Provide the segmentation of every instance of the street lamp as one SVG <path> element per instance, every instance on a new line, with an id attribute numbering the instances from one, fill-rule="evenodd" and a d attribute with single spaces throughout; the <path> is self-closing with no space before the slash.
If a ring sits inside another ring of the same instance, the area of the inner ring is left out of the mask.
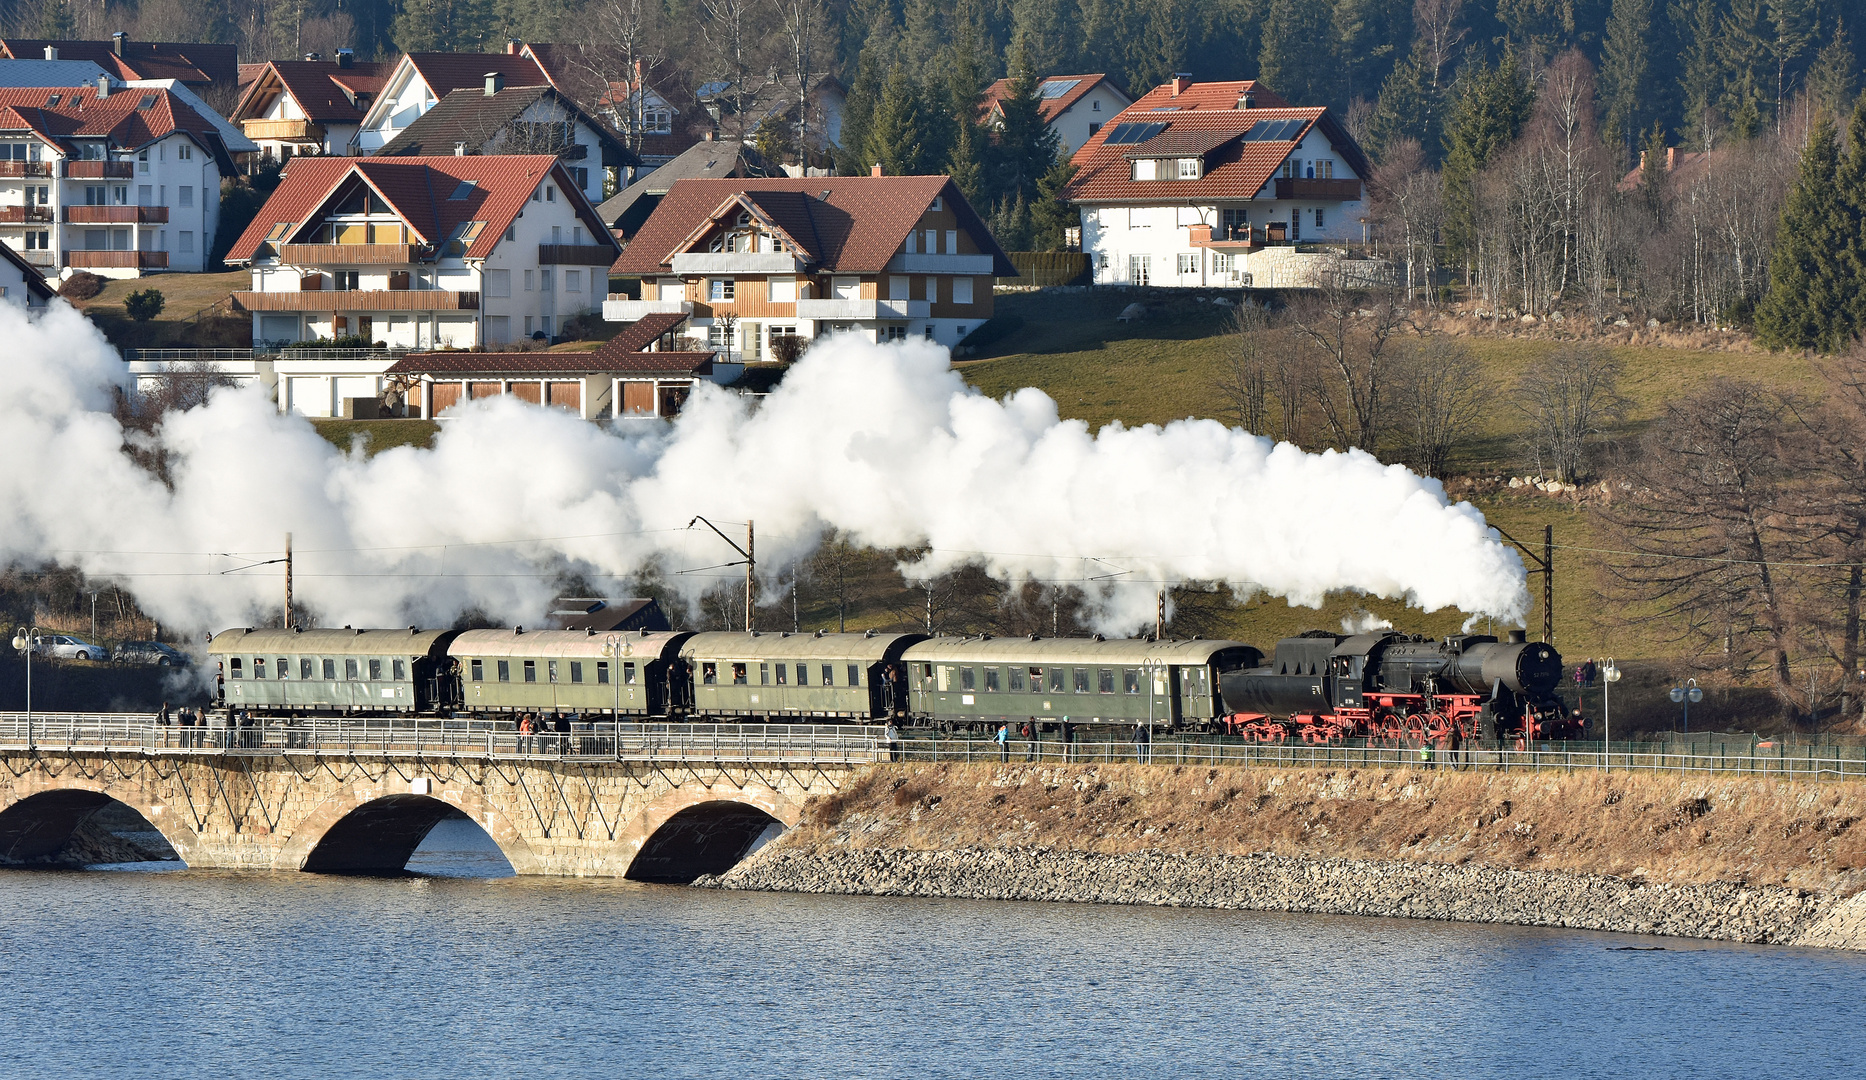
<path id="1" fill-rule="evenodd" d="M 19 627 L 12 641 L 14 649 L 25 653 L 26 665 L 27 742 L 29 751 L 34 748 L 34 730 L 32 704 L 31 660 L 38 632 L 36 627 Z"/>
<path id="2" fill-rule="evenodd" d="M 1622 675 L 1613 657 L 1607 657 L 1602 672 L 1603 685 L 1604 747 L 1610 769 L 1611 736 L 1610 703 L 1610 686 L 1620 680 Z"/>
<path id="3" fill-rule="evenodd" d="M 1167 662 L 1164 657 L 1142 658 L 1142 669 L 1147 679 L 1147 694 L 1149 714 L 1145 747 L 1145 752 L 1149 761 L 1151 756 L 1151 742 L 1153 733 L 1155 700 L 1156 693 L 1159 689 L 1159 675 L 1165 669 Z M 1136 749 L 1138 759 L 1143 751 L 1138 745 Z"/>
<path id="4" fill-rule="evenodd" d="M 1690 704 L 1701 702 L 1703 695 L 1702 689 L 1698 687 L 1695 678 L 1686 681 L 1685 685 L 1675 686 L 1669 692 L 1671 702 L 1683 704 L 1683 727 L 1684 733 L 1688 733 L 1689 729 L 1688 720 Z"/>
<path id="5" fill-rule="evenodd" d="M 615 741 L 615 753 L 620 757 L 620 689 L 622 674 L 621 657 L 632 655 L 632 643 L 623 640 L 622 636 L 610 633 L 605 639 L 602 654 L 611 660 L 610 679 L 614 690 L 615 704 L 612 715 Z"/>

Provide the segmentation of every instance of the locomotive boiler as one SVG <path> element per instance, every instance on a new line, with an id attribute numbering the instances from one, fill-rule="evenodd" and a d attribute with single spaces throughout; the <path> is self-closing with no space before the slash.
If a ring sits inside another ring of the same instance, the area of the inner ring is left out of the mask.
<path id="1" fill-rule="evenodd" d="M 1224 674 L 1220 686 L 1228 714 L 1223 725 L 1233 733 L 1271 743 L 1293 738 L 1317 744 L 1347 738 L 1393 739 L 1453 745 L 1475 739 L 1547 740 L 1580 738 L 1583 724 L 1579 717 L 1568 713 L 1555 692 L 1563 671 L 1561 657 L 1550 644 L 1526 642 L 1518 630 L 1506 642 L 1487 635 L 1455 635 L 1440 639 L 1386 632 L 1347 636 L 1316 632 L 1279 641 L 1269 664 Z"/>

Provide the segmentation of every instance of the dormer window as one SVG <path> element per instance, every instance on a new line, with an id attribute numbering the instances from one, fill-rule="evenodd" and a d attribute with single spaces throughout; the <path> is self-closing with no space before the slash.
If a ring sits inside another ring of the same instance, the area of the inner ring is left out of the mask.
<path id="1" fill-rule="evenodd" d="M 478 188 L 473 180 L 465 180 L 460 182 L 449 198 L 449 200 L 464 200 L 470 198 Z"/>
<path id="2" fill-rule="evenodd" d="M 60 103 L 62 99 L 62 94 L 51 94 L 46 104 L 47 108 L 57 107 Z"/>
<path id="3" fill-rule="evenodd" d="M 751 215 L 747 212 L 741 211 L 737 218 L 737 224 L 741 226 L 747 226 L 751 224 Z"/>
<path id="4" fill-rule="evenodd" d="M 939 196 L 935 196 L 928 208 L 929 212 L 937 212 L 942 210 L 943 206 L 942 200 Z"/>
<path id="5" fill-rule="evenodd" d="M 140 110 L 147 110 L 152 109 L 157 99 L 155 94 L 145 94 L 141 98 L 137 107 Z"/>
<path id="6" fill-rule="evenodd" d="M 1180 158 L 1177 164 L 1177 174 L 1180 179 L 1199 179 L 1201 162 L 1200 158 Z"/>

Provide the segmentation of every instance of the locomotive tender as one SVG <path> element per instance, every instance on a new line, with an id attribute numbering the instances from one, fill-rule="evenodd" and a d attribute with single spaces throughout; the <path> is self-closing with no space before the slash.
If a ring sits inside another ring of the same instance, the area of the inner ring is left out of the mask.
<path id="1" fill-rule="evenodd" d="M 1331 742 L 1347 737 L 1450 741 L 1478 738 L 1564 738 L 1579 732 L 1553 693 L 1561 672 L 1560 656 L 1547 644 L 1464 634 L 1438 641 L 1389 633 L 1346 636 L 1316 633 L 1280 641 L 1268 664 L 1259 650 L 1236 641 L 930 637 L 919 634 L 626 632 L 499 629 L 457 631 L 345 629 L 231 629 L 212 637 L 208 653 L 217 661 L 222 705 L 260 715 L 507 719 L 519 713 L 659 721 L 896 722 L 947 729 L 1025 721 L 1230 732 L 1263 741 Z"/>

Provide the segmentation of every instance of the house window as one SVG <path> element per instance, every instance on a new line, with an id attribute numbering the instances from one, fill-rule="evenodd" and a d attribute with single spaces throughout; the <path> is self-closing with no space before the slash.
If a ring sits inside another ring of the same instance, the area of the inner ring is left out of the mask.
<path id="1" fill-rule="evenodd" d="M 1300 240 L 1301 230 L 1301 213 L 1300 209 L 1291 208 L 1290 217 L 1290 241 L 1295 242 Z"/>
<path id="2" fill-rule="evenodd" d="M 645 112 L 643 120 L 643 133 L 664 135 L 672 133 L 673 114 L 671 110 L 663 109 L 652 109 Z"/>
<path id="3" fill-rule="evenodd" d="M 904 341 L 906 337 L 906 327 L 899 325 L 891 325 L 884 328 L 881 337 L 882 342 L 895 342 Z"/>
<path id="4" fill-rule="evenodd" d="M 1198 256 L 1194 253 L 1179 253 L 1177 257 L 1177 272 L 1181 275 L 1196 274 L 1198 270 Z"/>
<path id="5" fill-rule="evenodd" d="M 728 303 L 734 301 L 735 291 L 735 279 L 727 278 L 709 279 L 709 300 L 718 303 Z"/>
<path id="6" fill-rule="evenodd" d="M 523 270 L 523 287 L 524 291 L 534 291 L 534 271 L 530 269 Z"/>
<path id="7" fill-rule="evenodd" d="M 1332 159 L 1322 159 L 1315 162 L 1315 170 L 1317 178 L 1328 179 L 1332 179 L 1333 175 L 1333 163 Z"/>
<path id="8" fill-rule="evenodd" d="M 569 170 L 578 188 L 588 190 L 588 175 L 589 171 L 587 167 L 574 167 Z"/>
<path id="9" fill-rule="evenodd" d="M 795 278 L 774 278 L 768 280 L 768 301 L 775 303 L 795 303 L 797 295 L 797 287 Z"/>
<path id="10" fill-rule="evenodd" d="M 935 340 L 935 327 L 930 321 L 923 326 L 924 338 L 929 341 Z"/>
<path id="11" fill-rule="evenodd" d="M 1325 209 L 1318 207 L 1314 209 L 1314 224 L 1317 230 L 1324 229 L 1325 219 Z"/>
<path id="12" fill-rule="evenodd" d="M 1158 173 L 1157 167 L 1159 163 L 1153 159 L 1140 159 L 1131 162 L 1131 178 L 1135 181 L 1151 181 L 1157 179 Z"/>
<path id="13" fill-rule="evenodd" d="M 1178 162 L 1178 178 L 1183 179 L 1197 179 L 1200 174 L 1200 158 L 1180 158 Z"/>
<path id="14" fill-rule="evenodd" d="M 582 271 L 568 270 L 565 273 L 565 291 L 575 293 L 582 293 Z"/>
<path id="15" fill-rule="evenodd" d="M 1091 139 L 1101 128 L 1103 126 L 1099 123 L 1090 123 L 1088 127 L 1088 133 Z"/>
<path id="16" fill-rule="evenodd" d="M 1212 272 L 1220 276 L 1231 273 L 1233 262 L 1233 255 L 1225 253 L 1212 253 Z"/>
<path id="17" fill-rule="evenodd" d="M 973 303 L 973 279 L 969 277 L 953 277 L 951 281 L 951 289 L 952 303 L 966 305 Z"/>
<path id="18" fill-rule="evenodd" d="M 149 155 L 146 149 L 139 152 L 138 157 L 138 173 L 146 173 L 149 171 Z"/>
<path id="19" fill-rule="evenodd" d="M 539 269 L 540 289 L 541 292 L 546 292 L 553 291 L 554 285 L 555 272 L 551 269 Z"/>
<path id="20" fill-rule="evenodd" d="M 178 196 L 179 206 L 183 208 L 192 208 L 194 204 L 194 190 L 192 186 L 187 185 L 183 185 L 178 188 Z"/>
<path id="21" fill-rule="evenodd" d="M 26 236 L 26 250 L 50 250 L 49 239 L 49 231 L 45 230 L 27 231 Z"/>
<path id="22" fill-rule="evenodd" d="M 185 143 L 178 146 L 178 160 L 192 160 L 193 156 L 193 147 Z"/>
<path id="23" fill-rule="evenodd" d="M 355 291 L 360 289 L 360 271 L 338 271 L 332 272 L 333 288 L 339 291 Z"/>
<path id="24" fill-rule="evenodd" d="M 556 191 L 554 187 L 547 185 L 545 189 L 546 199 L 547 202 L 556 202 Z"/>
<path id="25" fill-rule="evenodd" d="M 1150 256 L 1138 255 L 1130 255 L 1129 260 L 1129 282 L 1134 285 L 1145 286 L 1150 283 Z"/>
<path id="26" fill-rule="evenodd" d="M 496 298 L 506 298 L 510 296 L 510 270 L 487 270 L 486 275 L 486 296 Z"/>
<path id="27" fill-rule="evenodd" d="M 1221 211 L 1221 230 L 1218 239 L 1249 239 L 1249 227 L 1246 210 L 1242 208 L 1226 208 Z"/>

